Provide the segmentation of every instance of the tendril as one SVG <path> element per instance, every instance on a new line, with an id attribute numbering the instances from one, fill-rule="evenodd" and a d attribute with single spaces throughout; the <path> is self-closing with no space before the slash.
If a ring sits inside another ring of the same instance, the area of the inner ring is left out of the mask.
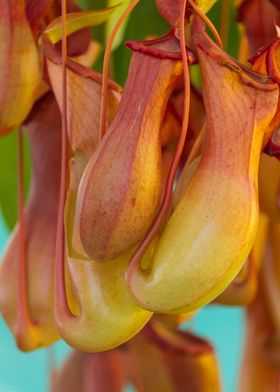
<path id="1" fill-rule="evenodd" d="M 195 12 L 206 24 L 209 28 L 213 35 L 217 44 L 222 48 L 223 48 L 223 44 L 219 34 L 216 29 L 215 27 L 210 20 L 200 9 L 194 2 L 193 0 L 188 0 L 188 2 L 191 6 Z"/>
<path id="2" fill-rule="evenodd" d="M 72 314 L 69 309 L 66 295 L 65 276 L 65 241 L 64 218 L 64 211 L 66 198 L 67 166 L 67 143 L 68 145 L 67 136 L 67 71 L 66 67 L 67 57 L 66 17 L 67 10 L 66 5 L 66 0 L 61 0 L 62 30 L 62 140 L 61 163 L 61 173 L 60 190 L 56 241 L 56 256 L 55 285 L 56 294 L 55 297 L 55 311 L 58 316 L 62 313 L 64 315 L 71 316 Z"/>

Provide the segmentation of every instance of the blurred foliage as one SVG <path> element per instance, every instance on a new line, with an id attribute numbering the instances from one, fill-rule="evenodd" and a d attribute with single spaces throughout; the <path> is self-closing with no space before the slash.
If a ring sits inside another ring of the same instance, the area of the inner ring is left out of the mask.
<path id="1" fill-rule="evenodd" d="M 236 8 L 232 0 L 225 0 L 230 2 L 230 11 L 228 17 L 228 29 L 227 44 L 225 48 L 228 53 L 233 57 L 237 58 L 238 54 L 239 44 L 240 39 L 239 34 L 238 25 L 236 22 Z M 223 1 L 219 0 L 212 8 L 207 14 L 207 15 L 219 32 L 221 24 L 221 18 Z M 211 33 L 207 27 L 207 29 L 209 34 L 211 37 Z"/>
<path id="2" fill-rule="evenodd" d="M 92 10 L 77 12 L 68 15 L 66 22 L 66 29 L 65 33 L 67 37 L 84 28 L 87 28 L 93 26 L 98 26 L 102 24 L 109 19 L 111 15 L 113 15 L 120 6 L 120 4 L 112 4 L 112 6 L 104 8 L 97 10 Z M 52 44 L 55 44 L 62 40 L 63 31 L 61 18 L 58 18 L 48 25 L 44 32 L 48 37 Z"/>
<path id="3" fill-rule="evenodd" d="M 0 139 L 0 163 L 1 167 L 0 174 L 0 197 L 2 213 L 8 228 L 12 229 L 16 223 L 17 219 L 17 150 L 18 152 L 17 143 L 17 131 L 15 131 Z M 24 173 L 25 195 L 26 198 L 28 190 L 31 172 L 30 155 L 26 139 L 24 137 Z"/>

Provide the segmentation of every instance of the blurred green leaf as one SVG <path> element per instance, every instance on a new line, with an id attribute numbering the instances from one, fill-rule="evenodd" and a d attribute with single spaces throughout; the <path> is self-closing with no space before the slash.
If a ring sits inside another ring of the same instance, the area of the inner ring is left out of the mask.
<path id="1" fill-rule="evenodd" d="M 238 25 L 236 22 L 236 7 L 233 0 L 223 0 L 230 2 L 230 12 L 228 18 L 228 31 L 227 44 L 226 51 L 233 57 L 237 58 L 239 46 L 240 38 L 238 27 Z M 218 31 L 221 25 L 221 13 L 222 1 L 216 2 L 207 15 L 214 25 Z M 212 35 L 208 28 L 206 29 L 211 37 Z"/>
<path id="2" fill-rule="evenodd" d="M 236 58 L 238 57 L 239 48 L 240 44 L 240 31 L 238 27 L 238 23 L 236 22 L 237 14 L 237 7 L 232 4 L 231 6 L 231 10 L 229 24 L 229 31 L 227 45 L 227 50 L 230 55 Z"/>
<path id="3" fill-rule="evenodd" d="M 111 7 L 95 10 L 72 13 L 67 14 L 66 23 L 66 32 L 67 36 L 83 28 L 101 24 L 107 21 L 114 12 L 119 7 L 120 3 L 118 2 Z M 54 44 L 62 39 L 62 26 L 61 17 L 59 17 L 47 26 L 43 33 L 46 34 L 52 43 Z"/>
<path id="4" fill-rule="evenodd" d="M 227 45 L 226 50 L 232 57 L 236 58 L 238 57 L 238 53 L 240 41 L 240 33 L 238 28 L 238 24 L 236 22 L 236 7 L 232 0 L 224 0 L 231 2 L 230 7 L 230 12 L 228 18 L 228 30 Z M 221 25 L 221 15 L 222 1 L 217 1 L 213 6 L 208 13 L 207 16 L 211 21 L 214 25 L 218 31 Z M 199 65 L 193 65 L 190 70 L 191 79 L 196 88 L 201 89 L 201 85 L 200 72 Z M 213 38 L 213 36 L 209 28 L 207 26 L 207 31 L 209 35 Z"/>
<path id="5" fill-rule="evenodd" d="M 105 31 L 105 40 L 106 42 L 111 33 L 118 20 L 122 14 L 129 5 L 131 2 L 131 0 L 123 0 L 122 4 L 114 13 L 109 19 L 106 24 Z M 118 47 L 121 45 L 125 32 L 129 20 L 130 14 L 123 23 L 117 35 L 112 46 L 112 51 L 113 51 Z M 107 6 L 110 7 L 114 6 L 119 3 L 117 2 L 120 0 L 108 0 L 108 2 Z"/>
<path id="6" fill-rule="evenodd" d="M 203 13 L 207 13 L 213 6 L 217 1 L 218 0 L 197 0 L 196 3 L 199 8 L 200 8 Z"/>
<path id="7" fill-rule="evenodd" d="M 17 150 L 17 132 L 15 131 L 0 139 L 0 164 L 1 168 L 0 173 L 0 202 L 3 216 L 8 228 L 11 230 L 17 222 L 18 211 L 17 206 Z M 24 174 L 25 196 L 27 195 L 29 186 L 31 169 L 30 168 L 30 155 L 28 145 L 26 140 L 24 137 Z"/>
<path id="8" fill-rule="evenodd" d="M 77 2 L 80 7 L 85 10 L 89 10 L 96 9 L 105 8 L 107 4 L 107 0 L 78 0 Z M 99 42 L 102 46 L 104 49 L 104 40 L 105 28 L 105 24 L 100 24 L 102 25 L 91 27 L 92 33 L 92 37 L 95 41 Z M 103 64 L 103 57 L 101 54 L 98 59 L 94 66 L 94 67 L 97 71 L 102 72 Z"/>
<path id="9" fill-rule="evenodd" d="M 197 90 L 201 91 L 202 87 L 201 79 L 200 68 L 198 64 L 195 64 L 190 67 L 190 78 L 192 83 L 197 89 Z"/>
<path id="10" fill-rule="evenodd" d="M 98 9 L 105 8 L 107 4 L 107 0 L 80 0 L 77 2 L 83 10 L 94 10 Z M 92 35 L 94 39 L 95 40 L 102 44 L 104 44 L 104 33 L 105 25 L 103 24 L 98 26 L 94 26 L 92 29 Z"/>

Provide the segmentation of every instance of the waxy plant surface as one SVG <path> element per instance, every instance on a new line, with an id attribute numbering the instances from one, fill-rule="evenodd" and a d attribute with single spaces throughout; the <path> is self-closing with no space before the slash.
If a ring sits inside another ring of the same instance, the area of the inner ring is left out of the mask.
<path id="1" fill-rule="evenodd" d="M 0 181 L 0 201 L 1 213 L 10 231 L 10 237 L 0 263 L 0 312 L 20 351 L 28 352 L 48 347 L 61 338 L 74 349 L 60 369 L 50 366 L 50 391 L 55 392 L 122 392 L 129 385 L 139 392 L 218 392 L 223 391 L 221 369 L 213 344 L 191 330 L 197 314 L 203 307 L 215 304 L 244 307 L 246 316 L 246 327 L 237 390 L 241 392 L 280 392 L 280 0 L 111 0 L 98 2 L 91 0 L 0 0 Z M 227 319 L 219 321 L 227 336 Z"/>

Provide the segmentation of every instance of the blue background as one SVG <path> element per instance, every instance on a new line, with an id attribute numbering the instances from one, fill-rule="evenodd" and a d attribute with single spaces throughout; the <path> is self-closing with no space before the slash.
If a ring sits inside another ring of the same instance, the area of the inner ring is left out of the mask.
<path id="1" fill-rule="evenodd" d="M 13 338 L 1 318 L 0 323 L 0 392 L 47 392 L 49 383 L 48 378 L 50 357 L 54 357 L 57 364 L 66 356 L 70 349 L 65 343 L 60 342 L 52 346 L 51 350 L 39 350 L 36 352 L 25 354 L 18 351 L 14 343 Z M 201 310 L 191 324 L 194 331 L 210 339 L 216 348 L 220 364 L 224 388 L 225 392 L 236 392 L 237 386 L 243 336 L 244 319 L 242 310 L 238 308 L 230 308 L 212 305 Z M 0 251 L 2 252 L 8 237 L 8 233 L 0 218 Z"/>

